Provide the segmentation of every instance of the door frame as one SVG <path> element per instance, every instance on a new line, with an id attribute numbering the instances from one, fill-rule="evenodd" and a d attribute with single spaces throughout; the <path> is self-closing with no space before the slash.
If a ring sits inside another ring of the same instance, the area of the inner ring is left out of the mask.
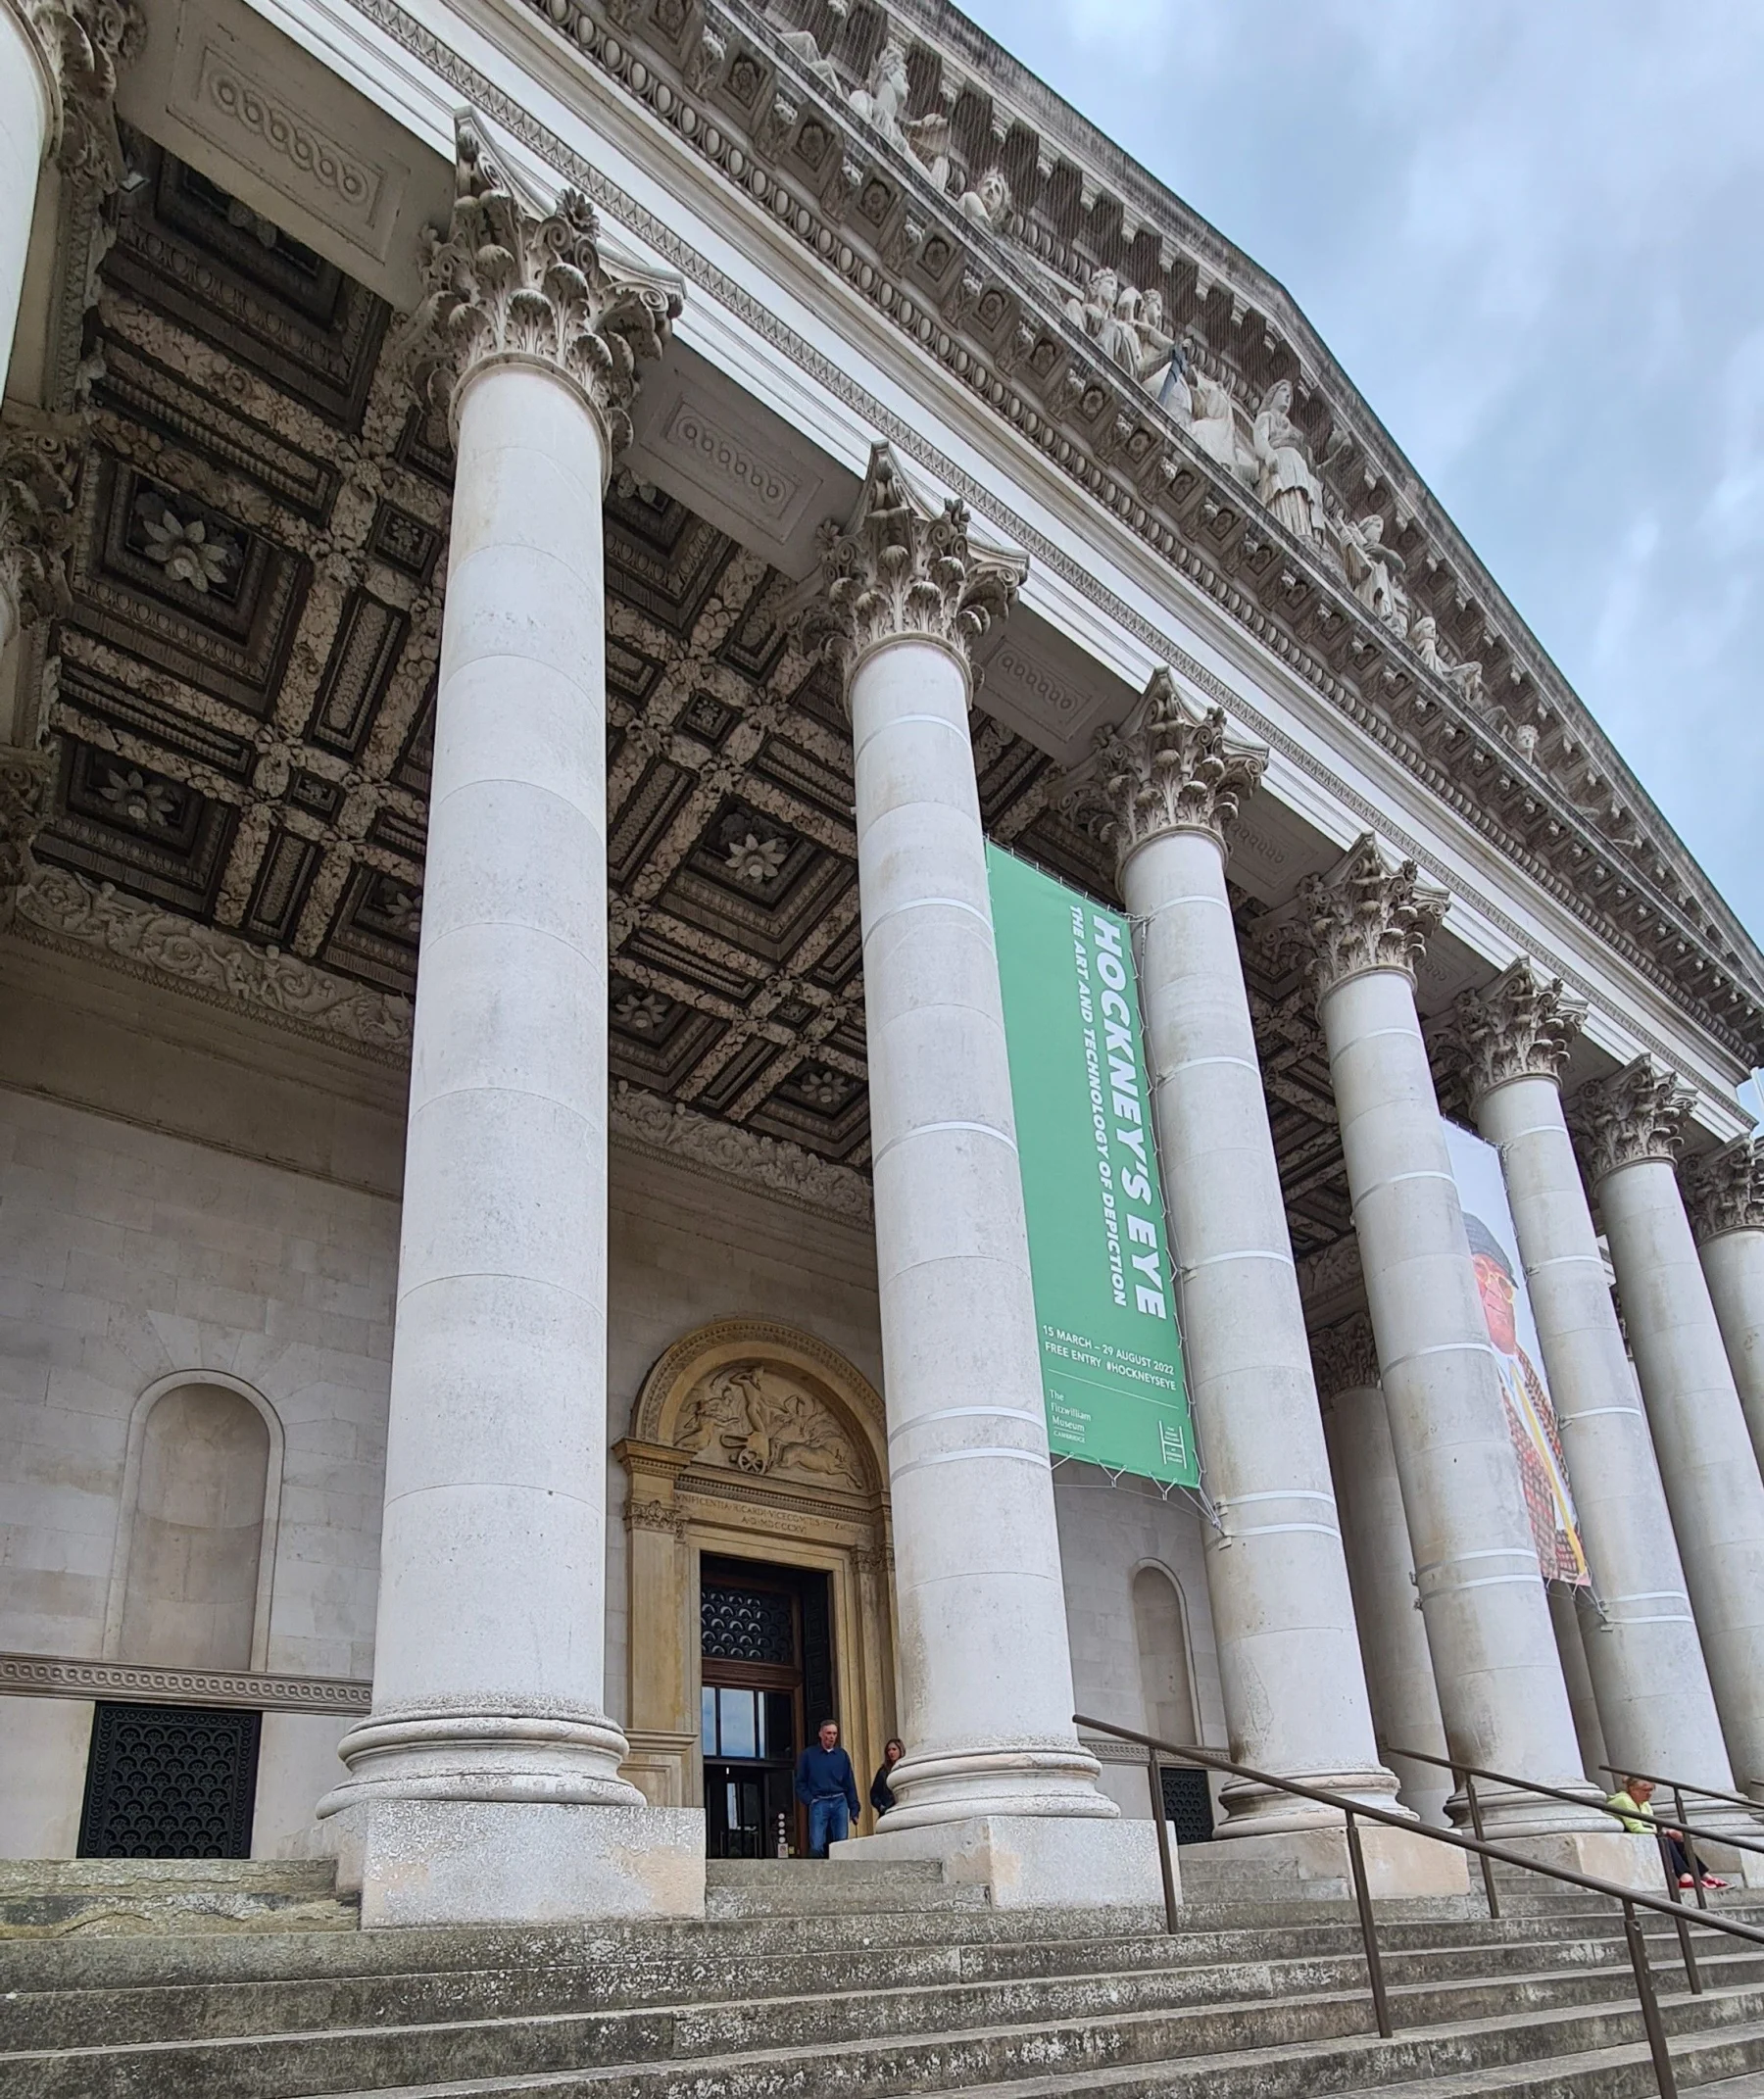
<path id="1" fill-rule="evenodd" d="M 699 1723 L 702 1671 L 700 1621 L 701 1561 L 707 1555 L 824 1572 L 829 1578 L 835 1687 L 842 1738 L 858 1773 L 866 1777 L 896 1728 L 896 1640 L 883 1402 L 866 1378 L 834 1349 L 797 1329 L 764 1320 L 724 1320 L 693 1331 L 663 1353 L 646 1379 L 633 1412 L 633 1434 L 613 1447 L 627 1477 L 629 1743 L 623 1774 L 656 1805 L 695 1807 L 704 1800 Z M 732 1439 L 705 1435 L 702 1396 L 729 1372 L 760 1372 L 770 1392 L 783 1394 L 835 1437 L 832 1473 L 826 1449 L 809 1449 L 801 1463 L 788 1445 L 731 1449 Z"/>

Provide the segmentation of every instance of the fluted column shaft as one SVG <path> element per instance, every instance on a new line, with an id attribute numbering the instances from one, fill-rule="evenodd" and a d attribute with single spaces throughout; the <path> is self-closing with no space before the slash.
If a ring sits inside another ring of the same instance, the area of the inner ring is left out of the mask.
<path id="1" fill-rule="evenodd" d="M 880 446 L 851 527 L 828 559 L 829 602 L 821 619 L 844 665 L 853 730 L 880 1315 L 888 1411 L 904 1758 L 891 1777 L 898 1803 L 882 1825 L 890 1835 L 981 1816 L 1113 1818 L 1117 1810 L 1095 1785 L 1100 1767 L 1076 1738 L 1069 1645 L 998 963 L 968 718 L 967 635 L 1010 602 L 1021 567 L 970 550 L 960 507 L 925 508 Z"/>
<path id="2" fill-rule="evenodd" d="M 339 1745 L 352 1777 L 321 1805 L 360 1832 L 365 1922 L 514 1921 L 702 1906 L 702 1867 L 695 1861 L 645 1859 L 642 1795 L 617 1774 L 627 1743 L 604 1706 L 607 1400 L 607 929 L 603 500 L 612 439 L 638 353 L 657 351 L 679 302 L 659 286 L 605 276 L 592 215 L 577 196 L 536 220 L 466 135 L 452 233 L 429 263 L 430 299 L 402 349 L 450 408 L 457 465 L 438 685 L 392 1368 L 372 1711 Z"/>
<path id="3" fill-rule="evenodd" d="M 1584 1089 L 1576 1101 L 1576 1125 L 1584 1134 L 1588 1169 L 1603 1220 L 1629 1336 L 1733 1773 L 1741 1788 L 1764 1800 L 1764 1486 L 1672 1162 L 1679 1131 L 1690 1103 L 1689 1091 L 1642 1060 L 1614 1078 Z"/>
<path id="4" fill-rule="evenodd" d="M 1401 1754 L 1403 1747 L 1443 1759 L 1447 1751 L 1425 1622 L 1415 1583 L 1414 1563 L 1386 1406 L 1368 1329 L 1358 1365 L 1342 1369 L 1353 1382 L 1336 1386 L 1323 1416 L 1345 1523 L 1345 1542 L 1368 1689 L 1382 1752 L 1399 1782 L 1401 1801 L 1428 1824 L 1444 1827 L 1451 1786 L 1448 1773 Z"/>
<path id="5" fill-rule="evenodd" d="M 1186 1370 L 1218 1528 L 1207 1533 L 1207 1575 L 1228 1728 L 1235 1755 L 1251 1765 L 1388 1802 L 1396 1787 L 1378 1758 L 1334 1492 L 1239 949 L 1224 879 L 1225 831 L 1240 799 L 1260 778 L 1264 756 L 1226 745 L 1222 712 L 1194 713 L 1160 671 L 1132 718 L 1101 751 L 1095 767 L 1118 851 L 1120 891 L 1137 930 L 1157 1146 L 1178 1273 Z M 1264 1788 L 1227 1785 L 1224 1836 L 1260 1834 L 1333 1818 Z"/>
<path id="6" fill-rule="evenodd" d="M 1709 1290 L 1754 1447 L 1764 1465 L 1764 1143 L 1744 1137 L 1711 1154 L 1687 1162 L 1679 1174 Z"/>
<path id="7" fill-rule="evenodd" d="M 1727 1755 L 1649 1432 L 1634 1384 L 1561 1100 L 1558 1073 L 1582 1019 L 1579 1006 L 1521 962 L 1485 994 L 1461 999 L 1453 1015 L 1481 1135 L 1497 1148 L 1598 1610 L 1582 1618 L 1583 1646 L 1607 1749 L 1629 1769 L 1667 1774 L 1722 1790 L 1732 1787 Z"/>
<path id="8" fill-rule="evenodd" d="M 1371 1317 L 1443 1718 L 1453 1752 L 1477 1764 L 1559 1787 L 1584 1787 L 1575 1733 L 1414 999 L 1412 961 L 1445 902 L 1417 884 L 1412 866 L 1390 869 L 1367 838 L 1330 877 L 1312 878 L 1302 894 Z M 1510 1793 L 1490 1797 L 1488 1825 L 1511 1833 L 1594 1827 L 1601 1818 Z"/>
<path id="9" fill-rule="evenodd" d="M 1699 1253 L 1706 1281 L 1754 1448 L 1764 1464 L 1764 1228 L 1743 1226 L 1700 1241 Z"/>

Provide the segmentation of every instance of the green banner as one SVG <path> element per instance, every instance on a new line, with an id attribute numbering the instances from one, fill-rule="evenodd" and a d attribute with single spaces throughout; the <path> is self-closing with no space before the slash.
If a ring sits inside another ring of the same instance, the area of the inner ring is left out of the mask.
<path id="1" fill-rule="evenodd" d="M 1127 920 L 990 844 L 989 871 L 1052 1451 L 1167 1483 L 1197 1486 L 1199 1474 L 1178 1332 L 1166 1219 L 1155 1160 L 1133 955 Z"/>

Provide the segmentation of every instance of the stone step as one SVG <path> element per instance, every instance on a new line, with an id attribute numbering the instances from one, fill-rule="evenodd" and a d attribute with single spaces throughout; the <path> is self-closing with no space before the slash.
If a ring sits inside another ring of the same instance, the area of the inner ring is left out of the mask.
<path id="1" fill-rule="evenodd" d="M 678 2061 L 452 2077 L 424 2082 L 333 2087 L 324 2099 L 898 2099 L 908 2093 L 971 2099 L 1389 2099 L 1399 2089 L 1436 2094 L 1445 2078 L 1463 2077 L 1462 2091 L 1508 2092 L 1515 2099 L 1641 2099 L 1652 2089 L 1633 2076 L 1647 2060 L 1639 2012 L 1610 2007 L 1464 2022 L 1399 2033 L 1390 2041 L 1360 2030 L 1332 2037 L 1279 2036 L 1263 2044 L 1147 2054 L 1132 2020 L 1029 2028 L 1018 2035 L 954 2033 L 926 2043 L 893 2041 L 835 2044 L 808 2055 L 774 2048 L 691 2065 L 688 2081 Z M 1764 2070 L 1764 2006 L 1754 1990 L 1661 2002 L 1686 2087 Z M 986 2075 L 1014 2042 L 1027 2074 Z M 182 2091 L 171 2083 L 135 2086 L 142 2099 Z M 1599 2080 L 1614 2069 L 1623 2078 L 1613 2086 Z"/>
<path id="2" fill-rule="evenodd" d="M 1363 1988 L 1366 1969 L 1359 1950 L 1289 1958 L 1234 1957 L 1204 1961 L 1164 1939 L 991 1948 L 931 1948 L 713 1962 L 654 1956 L 623 1967 L 574 1960 L 395 1976 L 321 1977 L 283 1981 L 13 1992 L 6 2001 L 5 2032 L 15 2050 L 323 2030 L 365 2025 L 396 2026 L 740 2000 L 759 2002 L 827 1992 L 963 1986 L 1128 1991 L 1149 1975 L 1170 2003 Z M 1601 1970 L 1629 1973 L 1620 1933 L 1492 1943 L 1468 1951 L 1459 1947 L 1394 1950 L 1385 1954 L 1386 1977 L 1394 1986 L 1544 1974 L 1573 1977 Z M 1702 1957 L 1710 1979 L 1737 1980 L 1764 1973 L 1764 1956 L 1711 1944 Z M 1672 1949 L 1662 1946 L 1657 1957 L 1664 1974 Z"/>
<path id="3" fill-rule="evenodd" d="M 0 1862 L 0 1942 L 76 1937 L 271 1931 L 275 1933 L 354 1930 L 359 1923 L 359 1903 L 336 1896 L 333 1865 L 327 1861 L 74 1859 Z"/>
<path id="4" fill-rule="evenodd" d="M 1237 1912 L 1191 1913 L 1176 1939 L 1166 1938 L 1156 1913 L 961 1912 L 875 1919 L 760 1920 L 741 1924 L 590 1925 L 187 1937 L 21 1940 L 0 1945 L 0 1990 L 114 1990 L 438 1973 L 499 1972 L 561 1965 L 623 1971 L 663 1961 L 694 1964 L 701 1977 L 748 1968 L 754 1961 L 863 1956 L 879 1960 L 960 1948 L 971 1975 L 1035 1973 L 1048 1947 L 1058 1947 L 1057 1964 L 1072 1972 L 1119 1963 L 1125 1966 L 1356 1954 L 1361 1940 L 1352 1910 L 1308 1904 L 1300 1925 L 1270 1924 Z M 1388 1951 L 1532 1943 L 1545 1935 L 1608 1937 L 1618 1927 L 1609 1905 L 1574 1907 L 1493 1923 L 1467 1907 L 1441 1918 L 1429 1904 L 1390 1903 L 1379 1906 L 1380 1943 Z M 1650 1933 L 1672 1934 L 1664 1918 L 1649 1921 Z"/>
<path id="5" fill-rule="evenodd" d="M 771 1917 L 826 1917 L 980 1910 L 991 1907 L 986 1887 L 948 1884 L 937 1862 L 773 1860 L 708 1861 L 707 1870 L 707 1917 L 714 1921 L 741 1921 Z"/>
<path id="6" fill-rule="evenodd" d="M 295 2095 L 504 2077 L 594 2074 L 622 2099 L 661 2099 L 688 2062 L 699 2098 L 762 2099 L 797 2088 L 814 2064 L 839 2064 L 839 2091 L 879 2095 L 998 2080 L 1059 2061 L 1076 2075 L 1097 2063 L 1149 2065 L 1337 2042 L 1364 2032 L 1370 2015 L 1365 1989 L 1267 1994 L 1268 1977 L 1247 1977 L 1239 2002 L 1218 1975 L 1203 2001 L 1192 2002 L 1194 1977 L 1177 1971 L 1123 1977 L 821 1994 L 796 1998 L 253 2035 L 238 2038 L 0 2054 L 0 2090 L 39 2099 L 114 2099 L 162 2091 L 181 2099 L 293 2099 Z M 1598 2045 L 1602 2021 L 1628 2019 L 1634 1995 L 1627 1968 L 1402 1984 L 1391 1996 L 1399 2027 L 1475 2029 L 1499 2061 L 1510 2029 L 1558 2024 L 1562 2047 Z M 1748 1961 L 1742 1986 L 1711 1986 L 1690 2024 L 1764 2017 L 1764 1963 Z M 781 2084 L 782 2056 L 795 2066 Z"/>

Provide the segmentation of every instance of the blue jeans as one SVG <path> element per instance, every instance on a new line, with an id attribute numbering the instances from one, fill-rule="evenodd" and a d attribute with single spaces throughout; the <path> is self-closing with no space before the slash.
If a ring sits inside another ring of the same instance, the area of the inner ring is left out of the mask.
<path id="1" fill-rule="evenodd" d="M 808 1807 L 809 1852 L 812 1857 L 827 1858 L 829 1843 L 847 1840 L 850 1832 L 850 1811 L 848 1801 L 842 1796 L 811 1800 Z"/>

